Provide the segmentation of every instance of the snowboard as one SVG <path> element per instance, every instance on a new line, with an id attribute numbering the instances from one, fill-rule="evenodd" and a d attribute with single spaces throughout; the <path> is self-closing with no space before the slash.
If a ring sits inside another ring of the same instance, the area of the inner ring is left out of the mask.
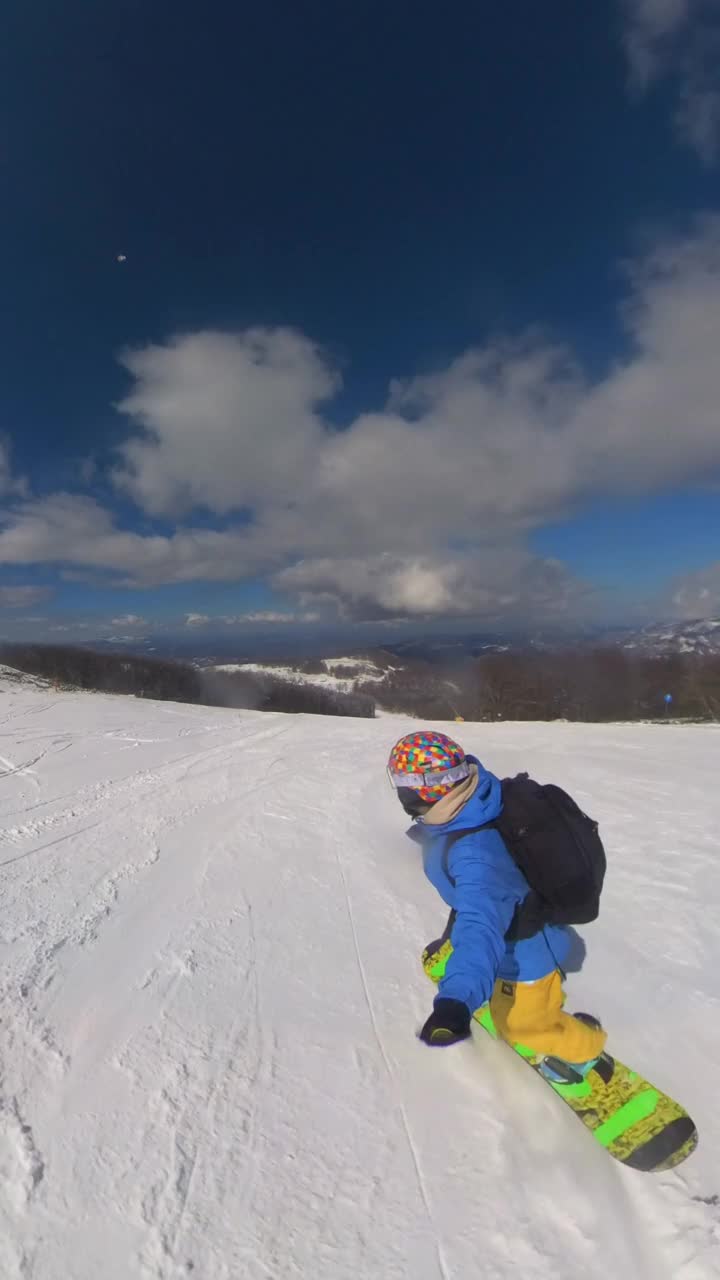
<path id="1" fill-rule="evenodd" d="M 507 1045 L 532 1068 L 575 1113 L 597 1142 L 613 1157 L 628 1167 L 645 1172 L 658 1172 L 674 1168 L 693 1152 L 699 1141 L 695 1123 L 682 1106 L 635 1071 L 605 1051 L 584 1078 L 572 1073 L 577 1078 L 558 1081 L 548 1079 L 540 1070 L 542 1058 L 532 1050 L 519 1044 Z M 432 981 L 439 982 L 453 948 L 448 940 L 437 950 L 423 953 L 423 968 Z M 474 1018 L 493 1039 L 499 1039 L 488 1003 L 474 1013 Z M 562 1066 L 558 1060 L 548 1059 L 548 1065 Z"/>

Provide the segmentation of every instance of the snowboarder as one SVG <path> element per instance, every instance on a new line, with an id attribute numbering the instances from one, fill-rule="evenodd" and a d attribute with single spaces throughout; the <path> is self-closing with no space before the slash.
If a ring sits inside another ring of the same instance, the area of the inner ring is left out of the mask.
<path id="1" fill-rule="evenodd" d="M 572 1016 L 563 1012 L 563 964 L 569 952 L 570 936 L 565 927 L 548 924 L 521 940 L 509 940 L 516 911 L 530 894 L 530 886 L 495 827 L 477 827 L 494 821 L 503 809 L 501 781 L 445 734 L 429 730 L 407 734 L 391 749 L 388 774 L 403 807 L 415 824 L 408 834 L 422 846 L 425 873 L 452 911 L 443 937 L 428 945 L 424 957 L 426 971 L 432 974 L 433 957 L 442 955 L 438 994 L 419 1037 L 429 1046 L 447 1046 L 470 1037 L 471 1016 L 488 1002 L 497 1033 L 512 1045 L 521 1044 L 541 1058 L 539 1069 L 550 1080 L 584 1078 L 601 1056 L 607 1034 L 590 1015 Z"/>

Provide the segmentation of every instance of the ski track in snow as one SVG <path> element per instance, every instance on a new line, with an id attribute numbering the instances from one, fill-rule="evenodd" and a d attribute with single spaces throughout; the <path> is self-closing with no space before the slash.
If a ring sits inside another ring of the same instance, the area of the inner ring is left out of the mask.
<path id="1" fill-rule="evenodd" d="M 681 1170 L 648 1178 L 613 1164 L 538 1078 L 504 1048 L 483 1036 L 443 1053 L 428 1051 L 414 1036 L 434 995 L 418 966 L 419 951 L 444 924 L 444 910 L 424 878 L 383 774 L 387 749 L 412 723 L 239 713 L 81 694 L 56 696 L 3 679 L 0 672 L 0 873 L 2 881 L 0 1008 L 0 1272 L 4 1280 L 327 1280 L 508 1280 L 521 1270 L 537 1279 L 710 1280 L 720 1269 L 720 1122 L 712 1088 L 712 1066 L 720 1051 L 718 803 L 714 764 L 720 739 L 716 728 L 544 725 L 462 725 L 462 741 L 500 774 L 525 769 L 568 786 L 600 821 L 611 859 L 601 920 L 583 931 L 588 955 L 569 983 L 570 1008 L 589 1007 L 604 1017 L 613 1051 L 685 1101 L 699 1124 L 702 1145 Z"/>

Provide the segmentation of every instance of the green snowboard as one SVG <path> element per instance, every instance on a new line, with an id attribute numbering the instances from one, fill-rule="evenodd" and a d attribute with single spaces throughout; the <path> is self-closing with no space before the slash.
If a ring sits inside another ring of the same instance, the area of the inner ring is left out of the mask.
<path id="1" fill-rule="evenodd" d="M 565 1081 L 550 1080 L 539 1071 L 541 1059 L 535 1052 L 519 1044 L 510 1047 L 538 1072 L 575 1113 L 597 1142 L 615 1158 L 629 1167 L 646 1172 L 654 1172 L 671 1169 L 687 1158 L 697 1146 L 698 1135 L 694 1122 L 682 1106 L 634 1071 L 604 1051 L 584 1079 L 570 1072 L 576 1078 Z M 423 968 L 435 983 L 440 980 L 452 950 L 450 942 L 446 940 L 437 951 L 423 953 Z M 494 1038 L 498 1037 L 488 1004 L 474 1013 L 475 1020 Z"/>

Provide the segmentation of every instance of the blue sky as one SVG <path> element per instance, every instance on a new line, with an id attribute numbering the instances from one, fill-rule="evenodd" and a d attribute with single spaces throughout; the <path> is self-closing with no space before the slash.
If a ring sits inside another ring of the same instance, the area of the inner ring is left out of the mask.
<path id="1" fill-rule="evenodd" d="M 258 10 L 220 0 L 204 9 L 186 2 L 9 2 L 0 57 L 3 127 L 0 250 L 4 294 L 0 404 L 0 633 L 7 636 L 103 635 L 349 624 L 509 626 L 720 614 L 720 75 L 717 71 L 718 6 L 697 0 L 634 0 L 591 6 L 557 0 L 551 15 L 531 0 L 495 5 L 410 3 L 268 3 Z"/>

